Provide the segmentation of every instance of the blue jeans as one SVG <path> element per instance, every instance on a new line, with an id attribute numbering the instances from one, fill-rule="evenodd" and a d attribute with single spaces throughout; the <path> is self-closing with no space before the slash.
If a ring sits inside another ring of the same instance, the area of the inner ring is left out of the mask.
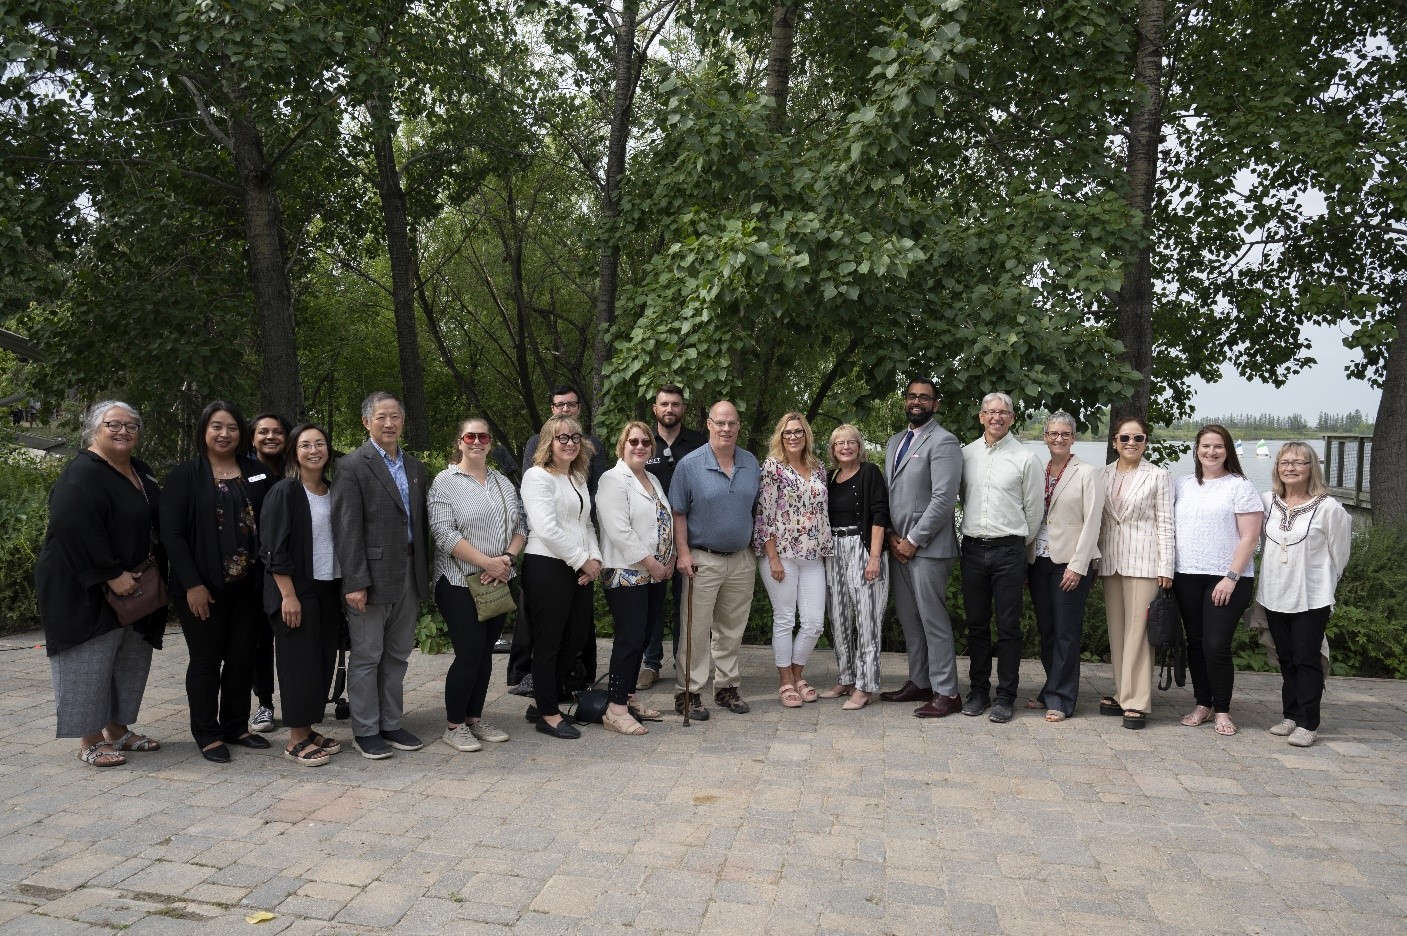
<path id="1" fill-rule="evenodd" d="M 671 599 L 668 613 L 658 615 L 652 620 L 643 659 L 643 668 L 653 670 L 656 674 L 661 670 L 663 658 L 663 640 L 666 618 L 670 622 L 671 644 L 671 658 L 677 657 L 683 593 L 683 575 L 676 570 L 669 586 Z"/>
<path id="2" fill-rule="evenodd" d="M 1066 591 L 1059 587 L 1067 565 L 1054 563 L 1049 557 L 1037 557 L 1028 568 L 1028 580 L 1039 633 L 1041 658 L 1046 675 L 1046 682 L 1037 698 L 1047 709 L 1059 711 L 1067 716 L 1074 715 L 1077 699 L 1081 658 L 1080 654 L 1085 605 L 1092 582 L 1091 575 L 1084 575 L 1074 590 Z"/>

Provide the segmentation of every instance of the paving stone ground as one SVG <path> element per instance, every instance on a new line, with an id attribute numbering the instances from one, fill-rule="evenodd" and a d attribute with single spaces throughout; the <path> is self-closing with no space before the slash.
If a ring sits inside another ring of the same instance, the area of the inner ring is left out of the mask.
<path id="1" fill-rule="evenodd" d="M 673 714 L 644 737 L 622 737 L 592 726 L 574 743 L 538 736 L 521 717 L 526 701 L 503 693 L 503 657 L 499 657 L 486 717 L 513 733 L 512 741 L 466 755 L 434 740 L 423 750 L 372 763 L 348 748 L 324 768 L 303 769 L 279 756 L 283 732 L 268 752 L 236 751 L 228 767 L 202 761 L 188 735 L 183 685 L 185 647 L 175 632 L 155 660 L 139 727 L 164 741 L 161 752 L 130 755 L 126 767 L 98 771 L 76 760 L 76 742 L 55 740 L 50 672 L 36 633 L 1 640 L 0 691 L 0 934 L 364 933 L 727 934 L 1107 933 L 1402 934 L 1407 927 L 1407 682 L 1332 679 L 1318 745 L 1301 751 L 1264 731 L 1279 718 L 1278 675 L 1238 674 L 1234 739 L 1176 724 L 1192 703 L 1189 689 L 1156 694 L 1154 718 L 1138 733 L 1098 714 L 1098 697 L 1110 689 L 1109 667 L 1086 664 L 1078 716 L 1055 726 L 1024 710 L 1007 726 L 961 716 L 923 722 L 897 703 L 848 712 L 825 700 L 793 711 L 777 705 L 769 648 L 744 650 L 745 717 L 723 712 L 685 729 Z M 407 683 L 407 727 L 431 740 L 442 732 L 442 682 L 449 658 L 414 655 Z M 829 686 L 834 661 L 819 653 L 809 674 L 817 687 Z M 645 695 L 657 708 L 671 707 L 672 678 Z M 885 655 L 886 687 L 902 682 L 902 657 Z M 1038 687 L 1039 664 L 1022 665 L 1023 700 Z M 274 914 L 267 923 L 246 922 L 257 910 Z M 348 724 L 323 726 L 347 741 Z"/>

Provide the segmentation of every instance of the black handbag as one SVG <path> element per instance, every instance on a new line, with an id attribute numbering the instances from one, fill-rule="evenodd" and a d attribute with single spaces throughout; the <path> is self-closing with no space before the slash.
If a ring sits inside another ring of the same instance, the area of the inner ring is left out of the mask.
<path id="1" fill-rule="evenodd" d="M 1178 688 L 1186 685 L 1186 646 L 1180 612 L 1171 589 L 1160 587 L 1147 609 L 1146 636 L 1154 652 L 1154 664 L 1158 671 L 1157 685 L 1160 691 L 1167 691 L 1175 681 Z"/>
<path id="2" fill-rule="evenodd" d="M 607 690 L 594 687 L 579 690 L 575 695 L 575 703 L 568 714 L 577 724 L 602 724 L 608 705 L 608 699 Z"/>
<path id="3" fill-rule="evenodd" d="M 168 590 L 157 568 L 154 555 L 149 555 L 137 568 L 131 571 L 135 584 L 133 591 L 127 595 L 119 595 L 104 585 L 104 594 L 121 626 L 128 626 L 161 610 L 170 602 Z"/>

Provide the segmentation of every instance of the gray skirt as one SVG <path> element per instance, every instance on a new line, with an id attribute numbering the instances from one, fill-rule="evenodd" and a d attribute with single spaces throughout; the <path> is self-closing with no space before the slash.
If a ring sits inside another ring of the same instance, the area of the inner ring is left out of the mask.
<path id="1" fill-rule="evenodd" d="M 120 627 L 49 658 L 56 705 L 58 738 L 79 738 L 95 734 L 110 722 L 130 726 L 137 720 L 150 668 L 153 648 L 140 634 L 127 627 Z"/>

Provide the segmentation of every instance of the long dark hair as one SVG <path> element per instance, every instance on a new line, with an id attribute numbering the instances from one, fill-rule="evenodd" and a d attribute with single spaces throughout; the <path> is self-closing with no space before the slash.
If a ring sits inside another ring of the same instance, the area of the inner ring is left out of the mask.
<path id="1" fill-rule="evenodd" d="M 214 400 L 207 404 L 199 416 L 195 432 L 195 449 L 202 457 L 209 458 L 205 438 L 207 429 L 215 414 L 221 411 L 227 412 L 236 424 L 240 437 L 235 449 L 237 457 L 244 455 L 247 450 L 248 439 L 246 438 L 248 425 L 239 407 L 232 403 L 222 400 Z"/>
<path id="2" fill-rule="evenodd" d="M 1245 477 L 1235 450 L 1234 441 L 1226 428 L 1219 424 L 1206 424 L 1198 431 L 1194 443 L 1194 453 L 1195 475 L 1199 485 L 1204 482 L 1202 465 L 1200 459 L 1196 457 L 1196 451 L 1203 436 L 1209 434 L 1217 434 L 1223 441 L 1226 454 L 1225 465 L 1229 473 L 1240 476 Z"/>
<path id="3" fill-rule="evenodd" d="M 255 431 L 259 423 L 266 419 L 274 419 L 280 426 L 284 436 L 286 449 L 287 441 L 292 429 L 292 425 L 288 419 L 278 413 L 270 411 L 265 411 L 257 414 L 251 418 L 246 428 L 247 438 L 244 440 L 250 451 L 254 451 Z M 256 450 L 253 456 L 261 458 Z M 281 459 L 286 451 L 280 455 Z"/>
<path id="4" fill-rule="evenodd" d="M 327 458 L 321 470 L 321 480 L 330 487 L 331 481 L 328 472 L 332 459 L 331 441 L 326 431 L 320 425 L 310 422 L 304 422 L 293 428 L 288 434 L 283 456 L 284 460 L 284 473 L 286 477 L 298 478 L 299 474 L 299 469 L 297 461 L 297 442 L 301 435 L 309 431 L 317 431 L 322 437 L 327 446 Z"/>

